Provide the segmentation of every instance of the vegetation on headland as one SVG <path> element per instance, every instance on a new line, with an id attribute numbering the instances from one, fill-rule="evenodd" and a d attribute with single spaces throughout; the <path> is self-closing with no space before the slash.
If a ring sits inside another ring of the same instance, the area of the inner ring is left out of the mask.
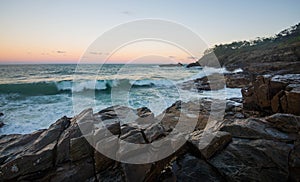
<path id="1" fill-rule="evenodd" d="M 216 55 L 221 65 L 221 66 L 232 67 L 243 67 L 253 63 L 259 63 L 282 62 L 294 62 L 300 60 L 300 23 L 299 23 L 291 27 L 282 31 L 274 36 L 265 38 L 266 37 L 258 37 L 257 39 L 248 41 L 235 41 L 231 43 L 227 44 L 222 44 L 216 45 L 212 48 L 206 50 L 203 57 L 199 59 L 200 64 L 203 63 L 207 63 L 211 58 L 211 56 Z"/>

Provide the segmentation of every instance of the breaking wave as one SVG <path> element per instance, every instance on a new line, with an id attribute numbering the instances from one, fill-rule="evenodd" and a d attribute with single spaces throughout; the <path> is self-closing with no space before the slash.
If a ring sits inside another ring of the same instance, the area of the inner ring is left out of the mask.
<path id="1" fill-rule="evenodd" d="M 169 87 L 173 85 L 171 81 L 165 80 L 148 80 L 150 79 L 142 80 L 129 80 L 126 79 L 122 80 L 86 80 L 73 82 L 72 80 L 57 81 L 49 82 L 41 82 L 27 83 L 5 84 L 0 84 L 0 94 L 4 94 L 15 93 L 26 95 L 53 95 L 63 93 L 77 92 L 81 92 L 89 90 L 94 91 L 102 91 L 109 90 L 114 87 L 125 85 L 129 85 L 131 87 L 165 87 L 163 86 Z"/>

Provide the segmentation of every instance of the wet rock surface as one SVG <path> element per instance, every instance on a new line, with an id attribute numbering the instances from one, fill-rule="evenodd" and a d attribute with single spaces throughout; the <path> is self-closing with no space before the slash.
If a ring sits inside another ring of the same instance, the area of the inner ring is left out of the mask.
<path id="1" fill-rule="evenodd" d="M 179 84 L 179 85 L 182 89 L 189 90 L 194 90 L 199 92 L 203 91 L 214 90 L 219 90 L 224 88 L 225 86 L 225 82 L 224 75 L 216 73 L 217 74 L 214 74 L 202 77 L 203 78 L 198 78 L 194 80 L 190 80 Z"/>
<path id="2" fill-rule="evenodd" d="M 219 100 L 207 99 L 186 102 L 178 101 L 156 116 L 147 108 L 134 109 L 123 106 L 113 106 L 95 113 L 91 109 L 87 109 L 78 115 L 72 118 L 63 117 L 46 129 L 23 135 L 16 134 L 0 136 L 0 181 L 200 181 L 300 181 L 300 120 L 297 108 L 288 109 L 289 113 L 282 113 L 284 102 L 282 98 L 286 98 L 287 108 L 298 105 L 300 100 L 296 99 L 297 95 L 293 95 L 291 102 L 289 94 L 297 93 L 298 85 L 298 76 L 290 75 L 285 77 L 259 77 L 252 86 L 252 95 L 248 91 L 244 93 L 243 105 L 241 98 L 233 98 L 223 102 Z M 272 111 L 272 100 L 275 95 L 279 97 L 281 109 Z M 174 152 L 156 161 L 150 161 L 170 149 Z M 248 100 L 255 93 L 255 107 L 247 107 Z M 124 161 L 140 161 L 136 165 Z M 261 111 L 266 108 L 270 110 L 269 114 Z M 109 151 L 109 156 L 103 154 L 103 151 Z M 177 148 L 178 143 L 182 144 Z"/>
<path id="3" fill-rule="evenodd" d="M 211 75 L 205 76 L 201 78 L 196 79 L 187 81 L 179 84 L 179 87 L 185 90 L 194 90 L 199 92 L 211 90 L 219 90 L 225 88 L 225 86 L 228 88 L 242 88 L 246 86 L 249 86 L 251 82 L 253 79 L 253 75 L 246 72 L 240 72 L 236 73 L 227 73 L 223 74 L 215 73 Z"/>

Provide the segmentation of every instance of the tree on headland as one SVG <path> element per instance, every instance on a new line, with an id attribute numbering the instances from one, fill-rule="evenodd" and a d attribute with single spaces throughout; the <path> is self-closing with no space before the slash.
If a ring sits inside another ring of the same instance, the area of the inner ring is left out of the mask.
<path id="1" fill-rule="evenodd" d="M 262 63 L 270 62 L 281 62 L 279 61 L 287 62 L 300 61 L 300 23 L 290 27 L 291 28 L 286 29 L 271 37 L 258 37 L 253 40 L 243 41 L 236 41 L 226 44 L 220 44 L 208 49 L 204 51 L 204 56 L 197 62 L 208 63 L 212 57 L 213 53 L 217 57 L 221 65 L 221 66 L 228 65 L 244 65 L 250 63 L 255 63 L 264 62 Z M 200 63 L 195 64 L 196 65 Z"/>

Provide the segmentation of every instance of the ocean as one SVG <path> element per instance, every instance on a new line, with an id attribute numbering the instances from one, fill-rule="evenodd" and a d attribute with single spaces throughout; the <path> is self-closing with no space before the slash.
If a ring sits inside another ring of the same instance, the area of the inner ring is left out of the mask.
<path id="1" fill-rule="evenodd" d="M 240 89 L 232 89 L 226 88 L 216 91 L 210 91 L 200 92 L 183 90 L 177 86 L 180 83 L 214 73 L 228 72 L 222 68 L 219 69 L 206 67 L 202 68 L 198 67 L 193 68 L 177 67 L 161 67 L 158 65 L 147 65 L 141 64 L 137 65 L 123 64 L 88 65 L 81 65 L 78 68 L 76 64 L 42 64 L 40 65 L 0 65 L 0 112 L 4 114 L 0 119 L 5 125 L 0 128 L 0 135 L 7 134 L 24 134 L 49 127 L 55 121 L 63 116 L 71 117 L 79 113 L 78 107 L 74 110 L 74 95 L 80 98 L 81 102 L 80 109 L 84 109 L 92 104 L 94 112 L 116 104 L 123 105 L 134 108 L 145 107 L 149 108 L 157 115 L 178 100 L 186 101 L 201 97 L 208 97 L 217 98 L 221 95 L 226 98 L 237 97 L 241 97 Z M 122 94 L 124 87 L 129 88 Z"/>

